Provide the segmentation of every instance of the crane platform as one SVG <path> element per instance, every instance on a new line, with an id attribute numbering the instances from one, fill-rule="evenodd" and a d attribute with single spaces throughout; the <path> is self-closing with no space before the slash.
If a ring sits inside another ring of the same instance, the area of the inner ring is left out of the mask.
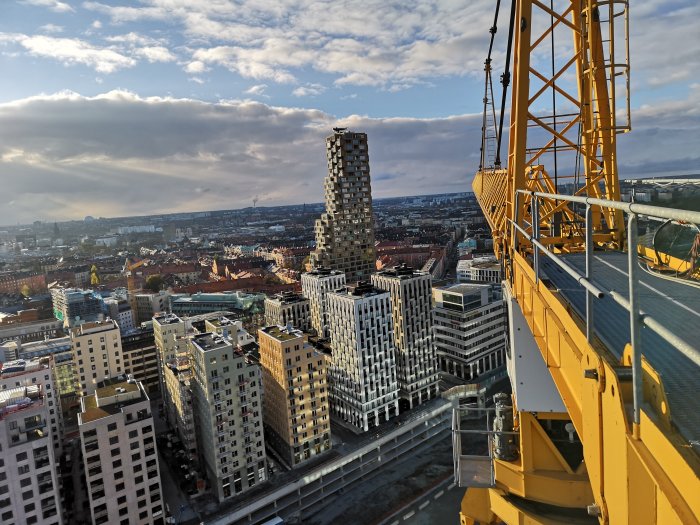
<path id="1" fill-rule="evenodd" d="M 660 374 L 670 407 L 671 420 L 681 435 L 695 451 L 700 453 L 700 413 L 697 409 L 700 392 L 700 367 L 669 343 L 648 328 L 643 327 L 641 333 L 641 352 L 653 368 Z M 700 291 L 698 287 L 659 277 L 641 269 L 637 273 L 639 280 L 637 291 L 640 309 L 666 327 L 691 347 L 700 347 Z M 630 314 L 607 295 L 601 299 L 594 300 L 594 333 L 610 352 L 620 360 L 626 344 L 630 341 Z M 594 252 L 592 270 L 592 282 L 607 290 L 615 291 L 629 300 L 627 253 L 608 251 Z M 552 261 L 544 260 L 541 266 L 541 278 L 548 280 L 551 284 L 578 315 L 585 320 L 585 291 L 575 280 Z M 563 259 L 581 273 L 585 275 L 585 253 L 562 255 Z"/>

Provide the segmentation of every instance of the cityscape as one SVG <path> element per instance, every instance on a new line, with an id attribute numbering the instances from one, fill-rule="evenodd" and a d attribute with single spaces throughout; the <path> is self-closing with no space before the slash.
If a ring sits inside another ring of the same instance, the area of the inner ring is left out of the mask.
<path id="1" fill-rule="evenodd" d="M 0 525 L 294 525 L 361 524 L 382 525 L 560 523 L 700 523 L 700 412 L 692 387 L 700 381 L 700 165 L 695 151 L 679 158 L 671 139 L 656 163 L 645 153 L 676 117 L 688 130 L 681 143 L 697 146 L 697 73 L 659 81 L 642 60 L 642 82 L 630 84 L 629 48 L 641 48 L 635 27 L 661 15 L 675 19 L 695 5 L 647 8 L 630 19 L 628 2 L 513 1 L 511 6 L 492 5 L 378 7 L 376 23 L 329 2 L 343 27 L 303 1 L 296 9 L 324 24 L 302 23 L 292 7 L 262 3 L 145 0 L 121 5 L 51 0 L 25 0 L 6 4 L 8 22 L 0 23 L 0 69 L 32 72 L 39 89 L 21 100 L 15 78 L 0 99 L 0 127 L 18 127 L 0 150 L 5 207 L 0 225 Z M 459 67 L 430 57 L 432 44 L 449 55 L 458 36 L 464 10 L 479 24 L 479 53 L 464 48 Z M 455 82 L 472 90 L 466 115 L 445 116 L 424 100 L 427 92 L 453 93 Z M 36 61 L 61 68 L 82 93 L 45 94 L 56 82 Z M 166 84 L 176 64 L 196 96 Z M 640 142 L 625 141 L 634 113 L 640 114 Z M 65 113 L 65 128 L 54 136 L 46 119 Z M 361 45 L 396 47 L 391 60 Z M 545 72 L 538 46 L 549 39 Z M 320 109 L 302 109 L 297 100 L 317 101 Z M 674 99 L 680 86 L 690 86 L 687 100 Z M 145 87 L 139 68 L 154 76 L 151 87 Z M 92 87 L 78 68 L 99 76 Z M 81 127 L 99 113 L 98 128 Z M 222 95 L 229 80 L 239 90 Z"/>

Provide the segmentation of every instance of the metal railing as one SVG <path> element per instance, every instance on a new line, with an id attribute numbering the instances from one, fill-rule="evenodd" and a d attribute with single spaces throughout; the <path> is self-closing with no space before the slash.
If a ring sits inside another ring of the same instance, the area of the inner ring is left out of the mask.
<path id="1" fill-rule="evenodd" d="M 638 427 L 640 420 L 640 408 L 642 400 L 642 355 L 640 345 L 640 322 L 700 367 L 700 351 L 681 339 L 639 307 L 638 296 L 638 256 L 637 249 L 638 241 L 637 220 L 639 216 L 644 216 L 700 224 L 700 212 L 587 197 L 517 190 L 516 201 L 516 210 L 524 200 L 520 196 L 531 196 L 532 235 L 515 221 L 510 221 L 514 228 L 534 245 L 533 256 L 533 266 L 536 282 L 540 278 L 540 251 L 560 268 L 576 280 L 586 291 L 586 334 L 589 344 L 594 338 L 594 300 L 608 296 L 629 313 L 630 319 L 630 342 L 632 362 L 633 402 L 633 421 Z M 594 247 L 593 239 L 592 210 L 594 206 L 619 210 L 628 215 L 627 225 L 628 267 L 628 299 L 619 293 L 592 283 L 592 263 Z M 540 242 L 539 199 L 571 202 L 585 205 L 585 274 L 581 274 L 578 270 L 549 250 L 546 245 Z"/>
<path id="2" fill-rule="evenodd" d="M 493 407 L 454 406 L 452 415 L 453 463 L 455 484 L 461 488 L 467 487 L 492 488 L 496 486 L 494 462 L 494 441 L 497 436 L 519 436 L 518 431 L 493 431 L 493 416 L 497 410 Z M 462 435 L 486 437 L 486 454 L 463 454 Z M 485 428 L 479 429 L 461 429 L 462 419 L 473 420 L 473 413 L 485 415 Z"/>

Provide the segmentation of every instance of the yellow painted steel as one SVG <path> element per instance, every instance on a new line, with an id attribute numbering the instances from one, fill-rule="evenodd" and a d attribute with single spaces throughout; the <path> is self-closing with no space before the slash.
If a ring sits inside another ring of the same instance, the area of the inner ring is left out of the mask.
<path id="1" fill-rule="evenodd" d="M 521 430 L 520 458 L 513 462 L 495 461 L 495 489 L 468 489 L 461 506 L 461 523 L 569 523 L 537 511 L 537 503 L 579 510 L 590 506 L 591 516 L 604 524 L 700 524 L 700 459 L 669 423 L 670 406 L 664 392 L 663 379 L 645 360 L 643 364 L 643 400 L 638 435 L 633 434 L 631 422 L 632 393 L 628 351 L 621 362 L 599 343 L 588 344 L 584 320 L 575 315 L 560 295 L 534 276 L 531 244 L 511 226 L 513 222 L 532 233 L 532 202 L 529 196 L 517 195 L 517 189 L 556 193 L 552 179 L 541 162 L 553 144 L 559 144 L 580 156 L 586 181 L 574 194 L 620 201 L 616 151 L 616 132 L 623 131 L 616 125 L 615 77 L 604 48 L 613 46 L 614 34 L 603 30 L 603 17 L 621 5 L 626 18 L 626 1 L 576 0 L 555 3 L 561 7 L 551 11 L 549 2 L 517 0 L 508 166 L 506 170 L 482 170 L 476 175 L 472 186 L 493 233 L 495 253 L 504 265 L 506 283 L 522 311 L 583 446 L 583 464 L 572 470 L 556 452 L 546 433 L 537 431 L 537 415 L 516 410 L 516 422 Z M 539 210 L 541 242 L 559 252 L 580 251 L 584 245 L 583 219 L 564 202 L 546 199 Z M 544 89 L 554 87 L 555 80 L 569 68 L 576 71 L 578 90 L 574 95 L 556 85 L 555 90 L 575 105 L 579 113 L 556 129 L 531 108 Z M 547 76 L 533 66 L 529 57 L 556 26 L 569 28 L 574 38 L 573 56 L 557 74 Z M 624 220 L 620 211 L 598 208 L 592 215 L 594 242 L 600 247 L 622 248 L 625 240 Z M 654 252 L 640 248 L 640 254 L 656 263 L 672 263 L 679 272 L 688 269 L 681 260 L 658 261 Z M 528 128 L 535 128 L 549 137 L 539 149 L 528 142 Z M 545 31 L 533 33 L 533 17 L 546 15 Z M 537 79 L 545 87 L 533 92 L 530 79 Z M 517 497 L 533 503 L 535 507 L 519 505 Z M 581 127 L 576 141 L 569 135 Z"/>

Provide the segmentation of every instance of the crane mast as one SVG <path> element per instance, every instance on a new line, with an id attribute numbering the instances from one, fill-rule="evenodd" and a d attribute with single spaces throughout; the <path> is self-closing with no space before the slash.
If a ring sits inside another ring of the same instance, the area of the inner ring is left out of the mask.
<path id="1" fill-rule="evenodd" d="M 617 162 L 617 135 L 630 131 L 628 13 L 627 0 L 511 0 L 508 58 L 512 54 L 512 85 L 506 168 L 500 166 L 500 143 L 506 132 L 501 125 L 496 134 L 499 146 L 492 166 L 486 166 L 483 138 L 481 164 L 472 186 L 493 233 L 494 250 L 504 268 L 504 296 L 509 308 L 510 342 L 508 365 L 513 391 L 510 401 L 501 396 L 487 417 L 488 457 L 461 454 L 465 432 L 455 416 L 455 479 L 467 489 L 461 508 L 461 523 L 700 523 L 700 461 L 687 424 L 672 417 L 676 397 L 674 381 L 658 370 L 640 338 L 654 332 L 695 366 L 700 366 L 700 352 L 642 314 L 638 298 L 638 258 L 637 219 L 654 210 L 621 202 Z M 598 329 L 594 312 L 604 300 L 628 311 L 629 335 L 626 344 L 611 343 Z M 628 262 L 629 288 L 624 294 L 599 284 L 593 272 L 593 256 L 599 253 L 604 265 L 621 258 Z M 585 296 L 579 308 L 552 279 L 553 274 L 566 274 Z M 698 223 L 698 215 L 659 207 L 658 216 Z M 508 62 L 501 82 L 508 87 L 511 66 Z M 487 94 L 491 75 L 490 51 L 487 66 Z M 507 110 L 501 106 L 501 123 Z M 699 377 L 696 367 L 689 377 Z"/>

